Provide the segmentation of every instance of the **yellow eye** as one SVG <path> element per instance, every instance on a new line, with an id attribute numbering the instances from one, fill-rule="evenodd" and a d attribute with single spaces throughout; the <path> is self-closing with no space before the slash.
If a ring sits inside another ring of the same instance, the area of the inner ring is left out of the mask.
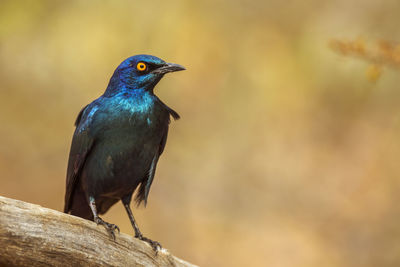
<path id="1" fill-rule="evenodd" d="M 141 62 L 139 62 L 136 67 L 138 71 L 145 71 L 147 67 L 145 63 Z"/>

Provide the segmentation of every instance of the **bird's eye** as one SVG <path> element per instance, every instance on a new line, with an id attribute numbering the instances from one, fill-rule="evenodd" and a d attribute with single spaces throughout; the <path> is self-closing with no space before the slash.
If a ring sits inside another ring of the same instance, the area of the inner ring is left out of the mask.
<path id="1" fill-rule="evenodd" d="M 145 71 L 147 68 L 146 64 L 142 62 L 139 62 L 136 66 L 137 70 L 140 71 Z"/>

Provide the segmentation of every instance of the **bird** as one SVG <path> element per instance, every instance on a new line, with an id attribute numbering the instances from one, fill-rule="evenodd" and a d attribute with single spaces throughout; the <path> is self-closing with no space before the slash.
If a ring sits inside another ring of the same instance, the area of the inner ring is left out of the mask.
<path id="1" fill-rule="evenodd" d="M 92 221 L 105 227 L 115 241 L 115 231 L 121 231 L 117 225 L 106 222 L 99 216 L 105 213 L 120 200 L 125 208 L 135 233 L 135 237 L 150 244 L 155 251 L 161 248 L 161 244 L 142 235 L 131 209 L 130 204 L 135 191 L 135 200 L 138 206 L 142 203 L 146 206 L 149 193 L 155 174 L 157 164 L 160 156 L 163 152 L 166 144 L 171 117 L 177 121 L 180 117 L 176 111 L 169 107 L 154 94 L 154 88 L 166 73 L 186 70 L 182 65 L 166 62 L 158 57 L 143 54 L 130 57 L 123 61 L 115 70 L 104 93 L 92 102 L 81 109 L 75 121 L 75 127 L 70 150 L 67 170 L 64 212 L 73 215 Z"/>

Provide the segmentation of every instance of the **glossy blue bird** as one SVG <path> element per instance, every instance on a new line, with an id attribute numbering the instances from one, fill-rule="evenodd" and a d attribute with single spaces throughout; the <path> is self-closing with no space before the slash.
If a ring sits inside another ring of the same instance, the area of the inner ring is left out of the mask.
<path id="1" fill-rule="evenodd" d="M 115 230 L 120 230 L 117 226 L 109 223 L 100 218 L 98 214 L 104 214 L 112 205 L 121 200 L 127 212 L 135 232 L 135 237 L 148 242 L 156 251 L 161 245 L 157 242 L 142 236 L 131 210 L 130 205 L 133 193 L 137 188 L 136 200 L 139 205 L 142 201 L 146 204 L 150 188 L 154 178 L 158 160 L 164 149 L 166 142 L 171 115 L 175 119 L 179 119 L 179 115 L 160 100 L 154 93 L 154 88 L 166 73 L 184 70 L 183 66 L 176 64 L 168 63 L 157 57 L 148 55 L 137 55 L 127 59 L 120 64 L 115 71 L 104 94 L 83 108 L 80 112 L 75 123 L 76 128 L 73 136 L 68 163 L 64 212 L 91 220 L 104 226 L 115 240 Z"/>

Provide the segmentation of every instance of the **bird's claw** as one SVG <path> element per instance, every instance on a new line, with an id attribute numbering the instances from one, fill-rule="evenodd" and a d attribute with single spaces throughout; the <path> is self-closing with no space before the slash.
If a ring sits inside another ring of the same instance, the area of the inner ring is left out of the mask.
<path id="1" fill-rule="evenodd" d="M 137 238 L 143 241 L 148 243 L 153 249 L 156 253 L 157 256 L 158 251 L 162 249 L 162 247 L 160 243 L 156 241 L 154 241 L 148 238 L 141 235 L 139 236 L 134 236 Z"/>
<path id="2" fill-rule="evenodd" d="M 106 222 L 102 219 L 99 217 L 98 216 L 95 220 L 96 223 L 98 224 L 102 224 L 107 230 L 113 238 L 114 241 L 115 239 L 115 230 L 117 230 L 119 234 L 120 232 L 120 230 L 118 226 L 117 225 Z"/>

